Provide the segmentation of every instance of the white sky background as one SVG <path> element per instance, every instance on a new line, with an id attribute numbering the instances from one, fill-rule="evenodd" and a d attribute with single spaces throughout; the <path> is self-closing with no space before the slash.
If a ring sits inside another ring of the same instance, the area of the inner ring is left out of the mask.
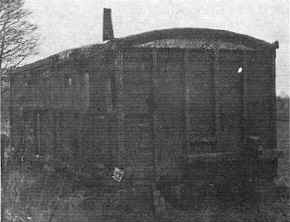
<path id="1" fill-rule="evenodd" d="M 33 61 L 56 53 L 67 49 L 89 44 L 98 43 L 102 41 L 102 15 L 104 7 L 111 8 L 113 23 L 115 37 L 123 37 L 132 34 L 158 29 L 178 27 L 197 27 L 223 29 L 249 35 L 270 42 L 279 41 L 280 47 L 277 51 L 277 72 L 277 93 L 285 92 L 290 96 L 290 39 L 289 10 L 290 0 L 141 0 L 50 0 L 26 0 L 26 7 L 32 11 L 32 19 L 39 27 L 40 37 L 39 55 L 29 61 Z"/>

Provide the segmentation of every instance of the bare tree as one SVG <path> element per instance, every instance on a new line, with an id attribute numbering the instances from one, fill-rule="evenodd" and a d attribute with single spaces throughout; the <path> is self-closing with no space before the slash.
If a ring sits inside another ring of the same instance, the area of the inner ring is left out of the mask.
<path id="1" fill-rule="evenodd" d="M 28 56 L 34 54 L 37 44 L 37 40 L 38 40 L 36 32 L 37 27 L 28 20 L 31 12 L 24 8 L 24 0 L 0 0 L 0 64 L 1 108 L 1 125 L 4 127 L 9 119 L 8 109 L 9 99 L 9 74 L 11 69 L 13 69 L 23 62 Z"/>
<path id="2" fill-rule="evenodd" d="M 37 43 L 38 38 L 36 32 L 37 26 L 31 23 L 28 19 L 31 12 L 24 8 L 24 0 L 0 0 L 0 66 L 1 88 L 1 97 L 5 96 L 9 88 L 8 75 L 8 71 L 18 66 L 22 62 L 30 55 L 34 54 L 36 49 Z"/>
<path id="3" fill-rule="evenodd" d="M 37 26 L 31 23 L 28 18 L 31 12 L 24 8 L 24 0 L 0 0 L 0 69 L 5 70 L 9 68 L 14 67 L 18 65 L 26 58 L 30 55 L 34 53 L 36 48 L 38 39 L 36 33 Z"/>

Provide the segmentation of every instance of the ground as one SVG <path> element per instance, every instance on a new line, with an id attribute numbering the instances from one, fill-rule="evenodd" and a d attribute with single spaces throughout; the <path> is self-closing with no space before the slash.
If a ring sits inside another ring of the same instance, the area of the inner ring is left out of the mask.
<path id="1" fill-rule="evenodd" d="M 40 162 L 34 161 L 32 170 L 30 165 L 23 164 L 22 167 L 9 167 L 5 169 L 4 176 L 4 198 L 5 208 L 3 214 L 3 221 L 24 222 L 24 221 L 39 222 L 76 221 L 76 222 L 89 221 L 106 221 L 110 222 L 117 221 L 167 221 L 222 222 L 226 221 L 233 222 L 240 222 L 244 221 L 253 222 L 285 222 L 290 221 L 290 204 L 288 187 L 290 179 L 289 132 L 289 121 L 277 121 L 277 128 L 278 148 L 284 151 L 284 157 L 279 161 L 278 176 L 276 181 L 277 189 L 266 192 L 263 197 L 267 197 L 267 201 L 263 201 L 263 198 L 257 194 L 256 202 L 220 202 L 213 200 L 201 202 L 196 208 L 183 210 L 173 208 L 170 204 L 165 203 L 166 210 L 162 210 L 157 215 L 153 216 L 150 204 L 146 205 L 146 201 L 143 196 L 140 196 L 138 191 L 132 187 L 128 186 L 121 187 L 113 182 L 102 181 L 101 173 L 93 178 L 99 178 L 94 186 L 82 186 L 83 175 L 79 174 L 73 175 L 70 174 L 69 166 L 58 164 L 58 167 L 48 161 Z M 97 165 L 101 172 L 103 167 Z"/>

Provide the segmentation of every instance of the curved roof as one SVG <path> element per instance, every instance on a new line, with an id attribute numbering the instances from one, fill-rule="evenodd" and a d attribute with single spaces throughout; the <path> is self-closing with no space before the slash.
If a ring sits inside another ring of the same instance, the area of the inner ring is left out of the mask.
<path id="1" fill-rule="evenodd" d="M 213 29 L 197 28 L 174 28 L 172 29 L 166 29 L 147 32 L 122 38 L 118 38 L 113 40 L 117 46 L 122 47 L 128 47 L 158 40 L 167 39 L 192 39 L 208 41 L 212 42 L 216 42 L 220 41 L 224 42 L 238 45 L 242 45 L 249 48 L 255 49 L 260 48 L 271 47 L 274 45 L 262 40 L 260 40 L 250 36 L 228 31 L 222 30 Z"/>
<path id="2" fill-rule="evenodd" d="M 104 52 L 106 50 L 130 47 L 161 47 L 170 48 L 174 47 L 185 48 L 207 48 L 205 49 L 213 48 L 216 43 L 220 44 L 220 48 L 235 49 L 252 49 L 267 48 L 271 47 L 278 48 L 278 41 L 272 44 L 262 40 L 260 40 L 250 36 L 232 32 L 223 30 L 199 28 L 174 28 L 170 29 L 167 29 L 151 31 L 142 33 L 121 38 L 117 38 L 102 44 L 95 44 L 73 49 L 66 50 L 30 64 L 25 65 L 16 69 L 18 71 L 22 71 L 27 69 L 31 69 L 51 63 L 62 62 L 75 58 L 86 58 L 92 55 Z"/>

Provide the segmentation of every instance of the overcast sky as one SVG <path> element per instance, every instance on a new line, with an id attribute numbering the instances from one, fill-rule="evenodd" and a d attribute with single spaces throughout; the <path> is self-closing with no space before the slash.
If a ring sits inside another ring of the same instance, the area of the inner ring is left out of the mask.
<path id="1" fill-rule="evenodd" d="M 26 0 L 26 7 L 32 11 L 32 19 L 39 27 L 39 31 L 41 36 L 39 50 L 39 55 L 31 60 L 31 61 L 51 55 L 66 49 L 73 48 L 102 41 L 102 13 L 104 7 L 111 8 L 112 12 L 114 31 L 116 37 L 121 37 L 142 32 L 158 29 L 177 27 L 198 27 L 222 29 L 249 35 L 271 42 L 278 40 L 281 45 L 277 52 L 277 93 L 279 94 L 283 91 L 290 95 L 290 45 L 289 8 L 290 0 L 141 0 L 48 0 Z"/>

